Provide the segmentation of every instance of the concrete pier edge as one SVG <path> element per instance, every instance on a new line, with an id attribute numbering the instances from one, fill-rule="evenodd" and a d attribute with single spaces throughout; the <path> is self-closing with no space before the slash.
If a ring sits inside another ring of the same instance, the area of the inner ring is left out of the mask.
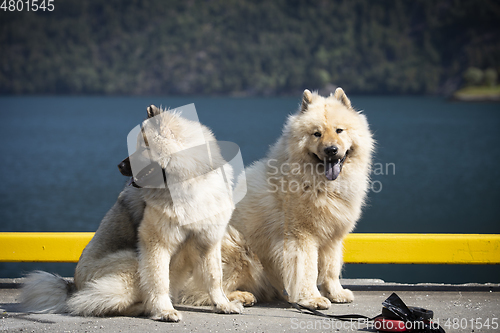
<path id="1" fill-rule="evenodd" d="M 144 317 L 135 318 L 129 317 L 81 317 L 64 314 L 45 314 L 23 313 L 19 305 L 19 290 L 24 278 L 15 279 L 0 279 L 0 332 L 153 332 L 158 331 L 181 332 L 327 332 L 377 332 L 372 323 L 341 322 L 299 312 L 284 302 L 260 303 L 252 307 L 245 308 L 243 313 L 238 315 L 223 315 L 213 313 L 210 307 L 196 307 L 180 305 L 175 307 L 182 312 L 183 320 L 178 323 L 167 323 L 154 321 Z M 392 292 L 396 292 L 407 305 L 426 308 L 434 311 L 434 319 L 448 332 L 500 332 L 500 284 L 494 283 L 479 284 L 475 283 L 457 285 L 445 284 L 406 284 L 385 282 L 379 279 L 345 279 L 341 281 L 344 287 L 351 289 L 355 295 L 355 302 L 347 304 L 333 304 L 329 310 L 321 311 L 327 314 L 362 314 L 370 317 L 379 314 L 382 308 L 381 304 Z"/>

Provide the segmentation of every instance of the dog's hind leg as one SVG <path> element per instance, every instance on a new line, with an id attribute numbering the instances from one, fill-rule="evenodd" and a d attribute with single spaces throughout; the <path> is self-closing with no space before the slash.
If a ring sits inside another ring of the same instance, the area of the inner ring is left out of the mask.
<path id="1" fill-rule="evenodd" d="M 135 304 L 140 304 L 141 300 L 137 271 L 138 267 L 137 253 L 133 250 L 122 250 L 98 257 L 82 255 L 75 272 L 75 281 L 78 291 L 71 296 L 68 301 L 68 309 L 71 313 L 86 316 L 120 315 L 136 316 L 145 311 L 138 311 L 138 306 Z"/>
<path id="2" fill-rule="evenodd" d="M 223 239 L 221 251 L 223 272 L 223 290 L 230 302 L 236 301 L 240 302 L 245 306 L 252 306 L 258 301 L 270 300 L 273 293 L 272 287 L 265 278 L 262 266 L 255 255 L 244 244 L 244 242 L 240 235 L 233 227 L 229 226 Z M 182 304 L 195 305 L 208 305 L 212 304 L 211 300 L 204 285 L 204 278 L 201 272 L 197 272 L 196 278 L 189 278 L 183 287 L 180 300 Z M 200 252 L 193 253 L 189 251 L 185 251 L 180 261 L 187 262 L 189 258 L 198 258 L 194 267 L 201 267 Z M 175 267 L 174 263 L 170 267 Z"/>
<path id="3" fill-rule="evenodd" d="M 236 301 L 242 303 L 244 307 L 249 306 L 253 306 L 256 302 L 256 298 L 251 292 L 237 290 L 227 294 L 227 296 L 228 300 L 232 302 Z"/>
<path id="4" fill-rule="evenodd" d="M 262 266 L 258 258 L 249 248 L 241 234 L 233 227 L 229 225 L 226 233 L 222 241 L 223 282 L 223 287 L 229 300 L 232 301 L 236 300 L 242 302 L 244 306 L 252 306 L 258 301 L 269 301 L 274 298 L 275 294 L 274 290 L 266 277 Z"/>
<path id="5" fill-rule="evenodd" d="M 117 272 L 116 274 L 112 274 L 95 279 L 88 282 L 68 300 L 68 306 L 70 313 L 85 316 L 122 315 L 137 316 L 144 312 L 143 308 L 141 307 L 139 290 L 137 278 L 135 272 Z"/>

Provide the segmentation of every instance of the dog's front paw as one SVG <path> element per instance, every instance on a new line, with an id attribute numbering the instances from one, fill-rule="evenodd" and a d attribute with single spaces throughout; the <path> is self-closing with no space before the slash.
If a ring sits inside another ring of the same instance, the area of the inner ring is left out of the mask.
<path id="1" fill-rule="evenodd" d="M 231 301 L 238 301 L 242 303 L 244 307 L 248 306 L 252 306 L 257 302 L 255 297 L 252 293 L 244 291 L 234 291 L 227 295 L 227 298 Z"/>
<path id="2" fill-rule="evenodd" d="M 340 292 L 334 293 L 328 293 L 328 297 L 331 302 L 338 303 L 348 303 L 353 302 L 354 298 L 354 296 L 351 290 L 347 289 L 341 289 Z"/>
<path id="3" fill-rule="evenodd" d="M 303 299 L 298 302 L 299 304 L 310 309 L 329 309 L 331 305 L 331 303 L 329 299 L 325 297 L 315 297 L 307 299 Z"/>
<path id="4" fill-rule="evenodd" d="M 238 314 L 242 312 L 243 310 L 243 306 L 241 302 L 239 301 L 231 301 L 233 302 L 229 302 L 215 305 L 215 310 L 217 313 L 226 314 Z"/>
<path id="5" fill-rule="evenodd" d="M 179 322 L 182 318 L 180 312 L 174 309 L 168 309 L 170 310 L 165 310 L 161 311 L 161 313 L 152 316 L 151 319 L 160 321 L 171 322 Z"/>

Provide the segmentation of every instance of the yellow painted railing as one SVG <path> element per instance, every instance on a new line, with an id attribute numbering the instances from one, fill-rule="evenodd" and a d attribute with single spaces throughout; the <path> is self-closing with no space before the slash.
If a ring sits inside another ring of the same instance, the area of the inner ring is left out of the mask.
<path id="1" fill-rule="evenodd" d="M 500 264 L 500 235 L 496 234 L 376 234 L 354 234 L 349 235 L 345 241 L 344 262 L 349 263 L 392 264 Z"/>
<path id="2" fill-rule="evenodd" d="M 4 232 L 0 234 L 0 262 L 77 262 L 84 248 L 95 234 L 92 232 Z"/>
<path id="3" fill-rule="evenodd" d="M 500 264 L 500 235 L 495 234 L 372 234 L 354 233 L 349 235 L 344 242 L 344 262 L 349 263 L 386 264 Z M 72 233 L 60 232 L 56 233 L 50 232 L 0 232 L 0 262 L 77 262 L 83 249 L 95 233 L 88 232 Z"/>

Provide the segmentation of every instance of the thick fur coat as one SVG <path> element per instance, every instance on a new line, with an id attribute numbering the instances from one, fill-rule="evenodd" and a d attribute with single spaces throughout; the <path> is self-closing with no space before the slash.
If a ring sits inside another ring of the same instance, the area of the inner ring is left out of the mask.
<path id="1" fill-rule="evenodd" d="M 224 282 L 226 291 L 245 290 L 254 293 L 258 300 L 280 296 L 292 302 L 297 302 L 309 308 L 326 309 L 334 302 L 351 302 L 354 298 L 351 291 L 342 287 L 339 281 L 342 265 L 342 242 L 346 235 L 352 231 L 361 214 L 369 186 L 369 179 L 374 142 L 366 117 L 353 109 L 349 100 L 342 89 L 338 88 L 330 97 L 322 97 L 305 89 L 298 112 L 290 116 L 284 125 L 283 134 L 271 148 L 266 158 L 255 163 L 246 170 L 247 184 L 247 195 L 237 205 L 230 222 L 229 230 L 223 242 Z"/>
<path id="2" fill-rule="evenodd" d="M 29 275 L 22 294 L 25 307 L 28 311 L 47 312 L 69 312 L 73 314 L 87 316 L 120 315 L 147 315 L 154 319 L 166 321 L 179 321 L 182 315 L 171 305 L 189 277 L 197 289 L 203 289 L 218 313 L 241 313 L 242 307 L 241 302 L 230 302 L 222 290 L 221 241 L 234 208 L 231 194 L 232 170 L 221 157 L 220 151 L 212 149 L 209 163 L 198 154 L 182 153 L 192 148 L 216 141 L 209 129 L 198 123 L 184 119 L 174 112 L 163 111 L 151 105 L 148 109 L 148 123 L 144 125 L 138 137 L 137 153 L 146 155 L 158 166 L 155 170 L 168 179 L 166 188 L 139 188 L 128 186 L 121 192 L 116 203 L 105 216 L 93 238 L 82 253 L 75 272 L 74 284 L 54 275 L 43 272 L 36 272 Z M 120 166 L 123 173 L 130 173 L 131 167 L 123 162 Z M 134 174 L 133 183 L 141 181 Z M 143 172 L 146 179 L 151 173 Z M 213 170 L 213 165 L 223 166 Z"/>
<path id="3" fill-rule="evenodd" d="M 23 291 L 25 306 L 32 311 L 55 312 L 67 311 L 81 315 L 147 315 L 159 320 L 178 321 L 181 314 L 172 307 L 172 299 L 187 304 L 214 304 L 217 313 L 241 313 L 241 304 L 252 305 L 256 300 L 263 301 L 280 298 L 312 308 L 327 309 L 334 302 L 351 302 L 354 298 L 351 291 L 342 287 L 339 280 L 342 264 L 342 241 L 353 229 L 361 214 L 367 195 L 374 142 L 366 117 L 353 109 L 343 90 L 339 88 L 327 98 L 305 90 L 299 110 L 287 119 L 281 136 L 271 148 L 267 156 L 246 169 L 246 182 L 239 181 L 236 190 L 247 195 L 237 204 L 231 218 L 233 206 L 217 172 L 206 172 L 207 163 L 198 161 L 190 155 L 176 160 L 176 152 L 214 139 L 212 133 L 204 126 L 202 136 L 193 136 L 191 129 L 194 125 L 165 111 L 158 133 L 146 133 L 148 137 L 157 138 L 148 142 L 159 154 L 154 159 L 172 175 L 191 179 L 176 187 L 183 196 L 174 200 L 169 190 L 126 187 L 103 220 L 94 237 L 84 251 L 76 268 L 74 284 L 48 273 L 37 272 L 30 275 Z M 148 109 L 149 117 L 156 117 L 160 111 L 153 106 Z M 190 172 L 201 177 L 189 178 Z M 226 175 L 231 175 L 231 170 L 225 170 Z"/>

